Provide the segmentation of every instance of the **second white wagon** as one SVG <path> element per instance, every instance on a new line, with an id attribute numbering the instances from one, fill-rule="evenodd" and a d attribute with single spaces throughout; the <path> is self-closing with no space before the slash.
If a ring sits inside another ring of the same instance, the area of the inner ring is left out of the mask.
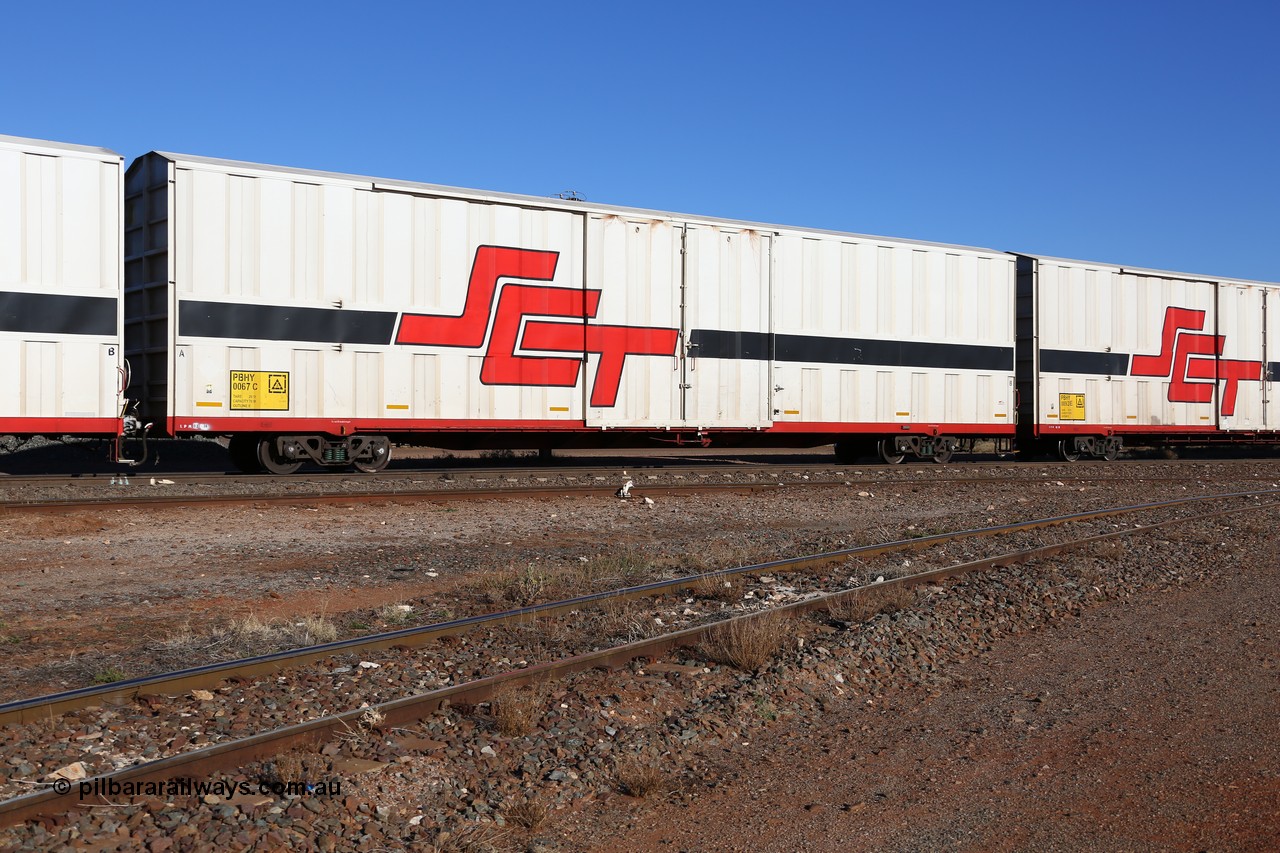
<path id="1" fill-rule="evenodd" d="M 663 441 L 741 445 L 836 443 L 846 455 L 876 449 L 891 461 L 911 453 L 942 460 L 975 436 L 1007 440 L 1014 432 L 1014 256 L 991 250 L 836 233 L 153 152 L 133 162 L 126 179 L 127 344 L 142 379 L 144 412 L 174 434 L 230 435 L 238 465 L 287 472 L 307 460 L 375 469 L 385 465 L 393 441 L 457 448 L 630 445 Z"/>

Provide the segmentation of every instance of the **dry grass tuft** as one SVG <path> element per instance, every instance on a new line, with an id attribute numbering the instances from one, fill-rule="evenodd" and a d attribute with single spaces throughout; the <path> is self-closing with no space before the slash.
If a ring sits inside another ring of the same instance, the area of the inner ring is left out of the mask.
<path id="1" fill-rule="evenodd" d="M 634 550 L 624 549 L 606 554 L 594 556 L 584 563 L 580 563 L 578 569 L 579 580 L 585 585 L 584 591 L 598 591 L 602 589 L 634 585 L 654 577 L 655 571 L 651 561 L 642 553 Z"/>
<path id="2" fill-rule="evenodd" d="M 623 642 L 633 642 L 653 636 L 661 630 L 653 623 L 650 611 L 639 606 L 637 602 L 617 599 L 605 599 L 595 612 L 596 621 L 592 629 L 593 635 L 603 640 Z"/>
<path id="3" fill-rule="evenodd" d="M 414 616 L 414 610 L 411 605 L 395 604 L 389 604 L 382 607 L 378 612 L 378 618 L 388 625 L 402 625 L 410 621 Z"/>
<path id="4" fill-rule="evenodd" d="M 337 626 L 323 614 L 304 617 L 297 621 L 280 619 L 262 620 L 255 612 L 242 619 L 231 622 L 225 631 L 236 647 L 259 653 L 263 650 L 287 645 L 304 646 L 333 642 L 338 636 Z"/>
<path id="5" fill-rule="evenodd" d="M 737 579 L 721 576 L 699 578 L 692 591 L 694 596 L 700 599 L 732 603 L 741 599 L 742 591 L 740 583 L 734 583 Z"/>
<path id="6" fill-rule="evenodd" d="M 667 776 L 651 757 L 637 755 L 624 758 L 619 761 L 615 770 L 614 777 L 617 787 L 622 793 L 639 798 L 645 798 L 652 794 L 658 793 L 665 789 L 667 782 Z"/>
<path id="7" fill-rule="evenodd" d="M 700 543 L 695 553 L 688 558 L 688 566 L 698 572 L 705 572 L 748 565 L 760 562 L 758 550 L 747 547 L 739 543 L 719 540 Z"/>
<path id="8" fill-rule="evenodd" d="M 333 642 L 338 636 L 337 626 L 322 614 L 317 616 L 307 616 L 299 623 L 295 623 L 293 627 L 301 629 L 303 633 L 303 644 L 315 644 Z"/>
<path id="9" fill-rule="evenodd" d="M 314 752 L 298 748 L 274 757 L 268 765 L 266 771 L 267 781 L 288 784 L 304 783 L 325 777 L 327 773 L 327 762 L 324 757 Z"/>
<path id="10" fill-rule="evenodd" d="M 554 616 L 540 620 L 538 624 L 546 647 L 553 652 L 562 652 L 565 648 L 569 647 L 576 638 L 578 633 L 573 624 L 562 616 Z"/>
<path id="11" fill-rule="evenodd" d="M 150 648 L 159 654 L 159 659 L 190 662 L 193 658 L 205 656 L 216 648 L 221 658 L 241 657 L 264 654 L 287 649 L 333 642 L 339 635 L 339 627 L 323 614 L 291 619 L 264 619 L 254 612 L 240 619 L 232 620 L 198 634 L 192 631 L 189 621 L 176 626 L 163 636 L 150 638 Z"/>
<path id="12" fill-rule="evenodd" d="M 915 601 L 914 590 L 896 584 L 882 587 L 878 585 L 857 590 L 855 594 L 832 601 L 827 610 L 834 619 L 848 623 L 859 623 L 867 621 L 880 613 L 893 613 L 910 607 Z"/>
<path id="13" fill-rule="evenodd" d="M 440 832 L 431 843 L 428 849 L 432 853 L 496 853 L 508 849 L 508 841 L 509 831 L 500 830 L 490 825 L 469 825 L 452 832 Z"/>
<path id="14" fill-rule="evenodd" d="M 775 657 L 784 644 L 794 633 L 794 619 L 791 615 L 775 611 L 768 611 L 752 617 L 728 620 L 710 630 L 698 647 L 699 651 L 710 659 L 736 668 L 746 672 L 756 672 Z"/>
<path id="15" fill-rule="evenodd" d="M 479 583 L 483 596 L 492 603 L 500 605 L 510 603 L 522 606 L 531 605 L 547 597 L 546 592 L 550 584 L 551 576 L 547 568 L 539 565 L 521 566 L 511 565 L 486 574 L 482 576 Z"/>
<path id="16" fill-rule="evenodd" d="M 561 564 L 549 563 L 513 564 L 486 574 L 477 582 L 477 592 L 493 604 L 513 603 L 521 607 L 541 602 L 574 597 L 612 588 L 636 584 L 653 576 L 654 570 L 650 563 L 636 552 L 625 550 Z"/>
<path id="17" fill-rule="evenodd" d="M 489 705 L 498 733 L 510 737 L 515 737 L 529 734 L 541 719 L 545 711 L 546 701 L 546 691 L 539 687 L 504 687 L 495 694 Z"/>
<path id="18" fill-rule="evenodd" d="M 357 721 L 355 726 L 344 723 L 345 731 L 337 735 L 339 739 L 351 745 L 358 745 L 371 743 L 375 736 L 379 734 L 379 729 L 385 720 L 385 715 L 373 707 L 367 706 Z"/>
<path id="19" fill-rule="evenodd" d="M 506 821 L 514 825 L 530 831 L 537 831 L 544 823 L 550 812 L 550 808 L 547 802 L 536 796 L 528 798 L 515 803 L 505 810 Z"/>

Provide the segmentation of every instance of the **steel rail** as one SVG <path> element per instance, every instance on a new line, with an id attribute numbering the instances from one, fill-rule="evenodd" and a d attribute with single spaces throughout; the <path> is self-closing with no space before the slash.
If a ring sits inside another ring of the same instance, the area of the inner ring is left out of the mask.
<path id="1" fill-rule="evenodd" d="M 429 480 L 472 480 L 559 477 L 568 478 L 598 476 L 603 472 L 613 478 L 624 472 L 678 476 L 738 475 L 745 473 L 793 472 L 826 473 L 843 476 L 852 469 L 870 469 L 890 476 L 860 476 L 854 482 L 934 481 L 932 475 L 971 469 L 919 464 L 888 466 L 881 464 L 840 463 L 834 460 L 797 460 L 773 461 L 768 457 L 746 458 L 724 463 L 723 457 L 694 462 L 685 457 L 675 458 L 654 457 L 613 459 L 586 465 L 530 465 L 503 467 L 449 466 L 386 470 L 372 474 L 352 471 L 321 471 L 282 476 L 219 471 L 157 472 L 97 472 L 66 474 L 0 474 L 0 488 L 67 486 L 98 486 L 106 488 L 144 488 L 155 485 L 234 485 L 278 482 L 292 486 L 331 485 L 336 481 L 347 483 L 375 483 L 395 488 L 399 483 Z M 972 467 L 988 466 L 1013 473 L 1040 468 L 1078 472 L 1069 476 L 1073 480 L 1127 480 L 1132 478 L 1115 475 L 1114 469 L 1102 469 L 1102 475 L 1079 473 L 1087 467 L 1055 461 L 973 462 Z M 1126 467 L 1172 466 L 1181 467 L 1206 463 L 1202 460 L 1128 460 L 1122 463 Z M 1018 474 L 980 477 L 976 480 L 1022 479 Z M 1193 475 L 1177 475 L 1171 479 L 1193 478 Z M 1244 463 L 1258 460 L 1223 460 Z"/>
<path id="2" fill-rule="evenodd" d="M 0 802 L 0 827 L 64 811 L 75 805 L 92 806 L 79 798 L 79 783 L 100 789 L 110 783 L 141 783 L 207 776 L 275 755 L 295 747 L 311 745 L 361 728 L 363 718 L 373 710 L 380 718 L 380 729 L 419 720 L 451 702 L 481 703 L 492 698 L 499 689 L 542 683 L 594 668 L 617 668 L 639 658 L 654 658 L 674 648 L 687 645 L 731 621 L 759 618 L 766 614 L 800 614 L 823 609 L 863 594 L 869 589 L 878 591 L 896 586 L 906 588 L 933 581 L 1063 553 L 1076 548 L 1169 525 L 1213 519 L 1255 509 L 1280 507 L 1280 502 L 1251 505 L 1152 523 L 1051 545 L 1042 546 L 899 577 L 872 585 L 818 595 L 804 600 L 665 634 L 660 636 L 574 656 L 333 715 L 126 768 L 66 786 L 66 790 L 51 788 Z M 751 567 L 758 572 L 770 564 Z"/>
<path id="3" fill-rule="evenodd" d="M 332 503 L 407 500 L 447 500 L 496 499 L 551 495 L 602 496 L 615 494 L 616 487 L 568 484 L 550 485 L 517 485 L 475 488 L 402 488 L 393 480 L 377 480 L 378 475 L 367 475 L 359 482 L 382 482 L 390 488 L 354 491 L 318 491 L 314 492 L 159 495 L 133 495 L 116 492 L 94 498 L 13 498 L 0 500 L 0 511 L 66 512 L 105 507 L 164 507 L 209 504 L 280 503 L 301 502 Z M 662 470 L 664 476 L 674 478 L 693 477 L 759 475 L 761 481 L 745 482 L 680 484 L 646 483 L 633 487 L 632 494 L 683 494 L 713 491 L 756 491 L 789 485 L 806 486 L 860 485 L 873 487 L 938 486 L 1046 481 L 1006 476 L 855 478 L 829 466 L 810 468 L 786 464 L 773 471 L 767 466 L 703 469 L 634 469 L 638 471 Z M 1205 479 L 1188 475 L 1149 477 L 1080 476 L 1054 476 L 1054 480 L 1089 483 L 1180 482 Z M 613 471 L 601 476 L 600 469 L 583 469 L 574 477 L 548 469 L 523 474 L 524 479 L 549 479 L 558 475 L 572 480 L 580 476 L 619 484 L 635 476 Z M 499 477 L 513 483 L 518 479 L 499 471 L 482 478 L 451 472 L 438 478 L 442 482 L 455 482 L 459 477 L 482 482 Z M 279 482 L 285 485 L 330 485 L 334 479 L 304 481 L 256 479 L 243 482 Z M 193 481 L 185 485 L 222 485 L 233 480 Z M 403 478 L 420 485 L 422 476 Z M 64 485 L 82 486 L 83 481 L 69 480 Z M 9 480 L 0 480 L 0 489 L 9 484 Z M 803 477 L 783 482 L 789 475 Z"/>
<path id="4" fill-rule="evenodd" d="M 396 467 L 373 473 L 344 470 L 317 470 L 280 477 L 265 473 L 249 474 L 228 470 L 192 471 L 146 471 L 86 472 L 66 474 L 0 474 L 0 486 L 98 485 L 131 487 L 149 485 L 150 480 L 167 479 L 179 485 L 260 483 L 278 480 L 297 485 L 326 484 L 338 479 L 348 482 L 389 482 L 439 477 L 461 479 L 495 477 L 592 475 L 608 469 L 612 475 L 621 470 L 685 473 L 718 473 L 785 469 L 806 470 L 832 470 L 867 469 L 897 473 L 902 476 L 929 471 L 940 472 L 986 465 L 1014 472 L 1036 467 L 1078 471 L 1089 466 L 1052 459 L 1026 460 L 967 460 L 963 465 L 942 467 L 919 461 L 890 467 L 876 460 L 843 464 L 832 457 L 798 452 L 778 462 L 778 457 L 765 455 L 716 456 L 699 459 L 686 456 L 619 456 L 594 459 L 590 464 L 575 464 L 594 457 L 558 457 L 565 462 L 551 465 L 531 459 L 525 465 L 485 466 L 482 460 L 424 460 L 424 467 Z M 1105 464 L 1129 467 L 1221 465 L 1258 463 L 1258 458 L 1233 459 L 1127 459 Z M 1095 479 L 1083 474 L 1071 478 Z"/>
<path id="5" fill-rule="evenodd" d="M 465 488 L 403 491 L 296 493 L 286 494 L 185 495 L 179 496 L 114 496 L 91 499 L 65 499 L 0 502 L 0 512 L 68 512 L 106 507 L 121 508 L 134 507 L 145 508 L 209 505 L 316 503 L 329 504 L 429 501 L 493 500 L 535 497 L 584 496 L 614 496 L 618 489 L 612 486 L 560 486 L 514 486 L 502 488 L 469 489 Z M 680 485 L 653 484 L 631 489 L 632 496 L 657 495 L 677 495 L 713 492 L 748 493 L 779 489 L 781 484 L 771 483 L 715 483 Z"/>
<path id="6" fill-rule="evenodd" d="M 707 580 L 754 573 L 807 571 L 851 558 L 871 556 L 974 538 L 1025 531 L 1207 501 L 1251 497 L 1280 493 L 1280 488 L 1257 491 L 1194 496 L 1144 504 L 1097 510 L 868 545 L 667 579 L 562 600 L 349 639 L 94 686 L 0 704 L 0 725 L 32 722 L 94 705 L 123 705 L 144 694 L 176 695 L 197 688 L 208 688 L 230 679 L 246 681 L 343 653 L 374 651 L 397 647 L 414 648 L 466 631 L 559 615 L 609 600 L 626 600 L 654 596 L 692 586 Z"/>
<path id="7" fill-rule="evenodd" d="M 788 468 L 803 469 L 832 469 L 849 468 L 830 461 L 823 463 L 809 461 L 799 462 L 743 461 L 730 465 L 713 459 L 705 463 L 690 463 L 688 459 L 669 460 L 678 464 L 664 464 L 667 460 L 656 458 L 604 462 L 587 465 L 531 465 L 504 467 L 468 466 L 439 466 L 411 469 L 390 469 L 375 473 L 335 470 L 281 476 L 220 471 L 157 472 L 139 473 L 135 471 L 107 473 L 0 475 L 0 486 L 35 486 L 92 485 L 130 487 L 146 487 L 154 480 L 170 480 L 164 485 L 258 484 L 277 480 L 292 485 L 332 484 L 335 480 L 395 484 L 399 481 L 420 481 L 426 479 L 482 479 L 548 476 L 572 477 L 597 475 L 606 470 L 615 477 L 619 471 L 679 473 L 689 474 L 724 473 Z"/>

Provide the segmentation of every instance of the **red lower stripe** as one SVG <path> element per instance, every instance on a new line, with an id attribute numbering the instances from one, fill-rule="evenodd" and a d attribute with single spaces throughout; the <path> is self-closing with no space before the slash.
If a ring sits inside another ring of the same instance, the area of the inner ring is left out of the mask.
<path id="1" fill-rule="evenodd" d="M 250 432 L 273 433 L 305 433 L 347 435 L 356 433 L 389 432 L 393 433 L 465 431 L 480 432 L 601 432 L 600 428 L 580 420 L 562 419 L 558 420 L 402 419 L 345 419 L 237 417 L 183 417 L 169 419 L 169 434 Z M 709 433 L 746 432 L 761 434 L 834 434 L 838 433 L 956 435 L 1013 435 L 1014 425 L 994 424 L 967 424 L 889 423 L 784 422 L 763 429 L 706 427 L 702 430 Z M 658 433 L 695 430 L 695 426 L 672 425 L 669 429 L 653 427 L 627 428 L 609 428 L 609 432 Z"/>
<path id="2" fill-rule="evenodd" d="M 19 435 L 51 434 L 62 435 L 105 435 L 116 436 L 122 433 L 122 421 L 117 418 L 8 418 L 0 417 L 0 434 Z"/>
<path id="3" fill-rule="evenodd" d="M 952 423 L 849 422 L 776 422 L 764 432 L 773 433 L 819 433 L 823 434 L 846 433 L 890 434 L 959 435 L 999 436 L 1014 435 L 1016 428 L 1013 424 Z"/>
<path id="4" fill-rule="evenodd" d="M 1194 434 L 1213 433 L 1231 434 L 1213 425 L 1199 426 L 1103 424 L 1073 424 L 1067 425 L 1042 423 L 1036 425 L 1036 435 L 1053 434 L 1053 435 L 1068 434 L 1108 435 L 1113 434 L 1148 435 Z"/>

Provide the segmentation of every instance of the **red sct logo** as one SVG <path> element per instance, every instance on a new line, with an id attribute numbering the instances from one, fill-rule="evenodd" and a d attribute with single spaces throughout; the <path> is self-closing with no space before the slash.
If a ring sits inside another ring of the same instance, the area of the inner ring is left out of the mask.
<path id="1" fill-rule="evenodd" d="M 1226 336 L 1202 333 L 1206 315 L 1204 310 L 1169 307 L 1166 312 L 1162 333 L 1162 348 L 1158 355 L 1133 355 L 1130 373 L 1134 376 L 1166 377 L 1170 379 L 1167 399 L 1171 402 L 1210 403 L 1218 380 L 1225 381 L 1221 405 L 1221 416 L 1234 416 L 1240 380 L 1261 381 L 1263 377 L 1263 366 L 1261 361 L 1220 358 Z"/>
<path id="2" fill-rule="evenodd" d="M 553 281 L 559 253 L 555 252 L 482 245 L 476 252 L 462 315 L 402 314 L 396 344 L 479 349 L 488 337 L 480 377 L 483 384 L 498 385 L 574 387 L 587 354 L 599 355 L 589 405 L 606 408 L 615 406 L 627 355 L 674 356 L 679 330 L 671 328 L 608 325 L 587 322 L 596 316 L 602 291 L 505 282 L 500 287 L 499 280 L 510 279 L 522 282 Z M 515 355 L 516 349 L 561 354 L 545 356 Z"/>

